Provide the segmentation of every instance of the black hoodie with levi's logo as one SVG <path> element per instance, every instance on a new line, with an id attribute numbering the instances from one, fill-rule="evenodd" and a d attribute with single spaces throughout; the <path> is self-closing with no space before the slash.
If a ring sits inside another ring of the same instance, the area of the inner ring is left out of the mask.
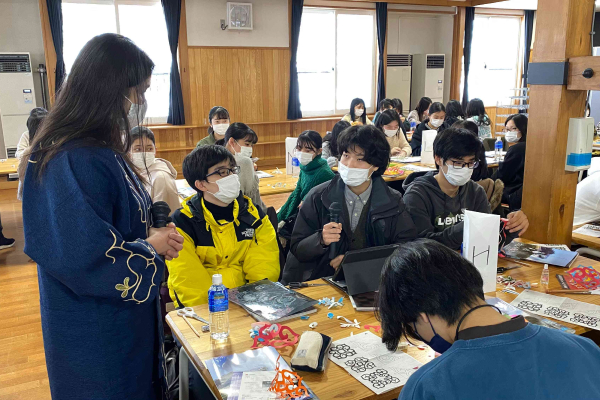
<path id="1" fill-rule="evenodd" d="M 417 178 L 405 187 L 404 203 L 415 224 L 419 237 L 435 240 L 453 249 L 459 249 L 463 241 L 463 229 L 464 211 L 469 210 L 484 213 L 491 213 L 490 206 L 484 189 L 472 180 L 460 187 L 456 196 L 450 197 L 442 191 L 437 181 L 434 177 L 438 172 L 432 171 L 421 177 Z"/>

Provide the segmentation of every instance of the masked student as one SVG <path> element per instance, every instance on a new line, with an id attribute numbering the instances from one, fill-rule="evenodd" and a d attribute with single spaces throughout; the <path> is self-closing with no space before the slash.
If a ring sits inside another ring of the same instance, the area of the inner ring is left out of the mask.
<path id="1" fill-rule="evenodd" d="M 373 124 L 376 124 L 377 120 L 377 119 L 382 112 L 386 110 L 389 110 L 394 108 L 394 104 L 391 100 L 386 98 L 386 99 L 381 100 L 379 104 L 379 109 L 377 113 L 375 115 L 373 120 Z"/>
<path id="2" fill-rule="evenodd" d="M 334 167 L 338 165 L 338 163 L 340 156 L 338 148 L 338 139 L 341 133 L 346 129 L 352 125 L 346 121 L 338 121 L 334 126 L 331 132 L 330 132 L 323 138 L 322 151 L 322 158 L 325 159 L 330 167 Z"/>
<path id="3" fill-rule="evenodd" d="M 468 210 L 483 213 L 491 213 L 485 190 L 471 179 L 474 169 L 478 167 L 479 162 L 477 157 L 480 150 L 481 142 L 469 130 L 450 128 L 437 135 L 433 147 L 437 171 L 429 172 L 423 176 L 417 178 L 407 186 L 404 197 L 404 201 L 417 229 L 419 237 L 433 239 L 455 250 L 460 249 L 463 239 L 463 227 L 464 211 Z M 529 222 L 525 214 L 521 211 L 509 213 L 507 227 L 510 232 L 519 232 L 519 237 L 528 229 Z"/>
<path id="4" fill-rule="evenodd" d="M 412 220 L 406 210 L 400 193 L 388 187 L 381 176 L 389 164 L 390 147 L 383 133 L 373 126 L 353 126 L 344 131 L 338 141 L 339 149 L 342 155 L 338 167 L 339 174 L 331 180 L 313 188 L 306 197 L 300 208 L 292 234 L 290 251 L 283 276 L 283 282 L 290 282 L 294 279 L 308 280 L 332 275 L 340 266 L 343 256 L 347 251 L 410 241 L 416 237 L 416 231 Z M 330 222 L 329 208 L 334 201 L 341 206 L 340 223 Z M 336 255 L 330 257 L 330 245 L 337 243 Z"/>
<path id="5" fill-rule="evenodd" d="M 141 126 L 136 126 L 131 131 L 131 158 L 133 163 L 138 169 L 140 173 L 145 179 L 144 185 L 151 198 L 153 203 L 160 201 L 166 202 L 172 211 L 179 209 L 181 200 L 178 194 L 175 181 L 177 177 L 177 173 L 170 162 L 160 158 L 156 158 L 155 136 L 149 128 Z"/>
<path id="6" fill-rule="evenodd" d="M 275 230 L 265 213 L 240 191 L 239 170 L 234 157 L 224 146 L 208 145 L 197 148 L 185 157 L 183 164 L 183 174 L 189 185 L 198 193 L 185 199 L 181 208 L 172 215 L 173 220 L 184 239 L 183 249 L 178 258 L 167 262 L 170 275 L 168 281 L 170 295 L 176 306 L 194 306 L 207 303 L 208 290 L 212 283 L 212 275 L 217 273 L 223 275 L 223 284 L 230 289 L 247 283 L 265 279 L 277 282 L 280 272 L 279 253 Z"/>
<path id="7" fill-rule="evenodd" d="M 249 127 L 243 123 L 233 123 L 226 131 L 223 139 L 216 142 L 217 145 L 225 146 L 229 152 L 233 154 L 239 169 L 239 177 L 242 193 L 251 199 L 254 205 L 265 212 L 267 208 L 260 197 L 259 186 L 259 179 L 255 172 L 254 165 L 252 159 L 253 147 L 258 141 L 258 135 Z"/>
<path id="8" fill-rule="evenodd" d="M 215 144 L 218 140 L 222 140 L 230 124 L 230 117 L 228 111 L 224 107 L 216 106 L 210 110 L 208 117 L 209 122 L 210 126 L 208 128 L 208 136 L 198 141 L 197 147 L 205 145 L 210 145 Z"/>
<path id="9" fill-rule="evenodd" d="M 485 302 L 481 275 L 473 265 L 454 251 L 434 241 L 422 239 L 397 249 L 385 264 L 382 275 L 378 301 L 383 341 L 390 351 L 395 351 L 404 337 L 425 342 L 442 356 L 431 360 L 412 374 L 400 393 L 399 400 L 451 399 L 472 400 L 509 398 L 515 400 L 544 399 L 600 399 L 600 383 L 595 375 L 600 365 L 600 349 L 591 339 L 528 323 L 521 315 L 510 319 Z M 506 381 L 515 385 L 519 389 L 507 392 Z M 558 366 L 569 365 L 566 369 Z"/>
<path id="10" fill-rule="evenodd" d="M 382 112 L 378 118 L 375 126 L 383 131 L 390 146 L 390 155 L 393 156 L 405 157 L 411 155 L 412 151 L 411 147 L 404 134 L 401 128 L 401 121 L 397 111 L 390 109 Z"/>
<path id="11" fill-rule="evenodd" d="M 349 122 L 353 125 L 374 125 L 369 119 L 366 114 L 366 109 L 365 104 L 363 100 L 359 98 L 354 98 L 351 102 L 349 113 L 344 116 L 341 120 Z"/>
<path id="12" fill-rule="evenodd" d="M 312 188 L 332 179 L 334 175 L 327 163 L 322 157 L 322 139 L 319 132 L 308 130 L 301 133 L 298 138 L 295 151 L 295 155 L 300 162 L 300 175 L 296 187 L 278 213 L 277 217 L 280 222 L 285 220 L 297 212 L 298 207 Z"/>
<path id="13" fill-rule="evenodd" d="M 421 151 L 422 139 L 423 131 L 432 130 L 437 131 L 444 122 L 446 114 L 444 104 L 437 102 L 431 104 L 428 111 L 428 118 L 418 125 L 412 137 L 410 144 L 412 150 L 412 154 L 416 156 L 421 156 Z"/>

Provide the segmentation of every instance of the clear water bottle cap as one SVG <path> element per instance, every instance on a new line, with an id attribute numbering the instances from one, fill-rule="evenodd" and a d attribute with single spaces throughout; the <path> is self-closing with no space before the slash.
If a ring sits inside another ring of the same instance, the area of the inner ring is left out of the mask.
<path id="1" fill-rule="evenodd" d="M 215 274 L 213 275 L 212 276 L 212 284 L 215 285 L 221 285 L 223 281 L 222 279 L 222 275 L 220 274 Z"/>

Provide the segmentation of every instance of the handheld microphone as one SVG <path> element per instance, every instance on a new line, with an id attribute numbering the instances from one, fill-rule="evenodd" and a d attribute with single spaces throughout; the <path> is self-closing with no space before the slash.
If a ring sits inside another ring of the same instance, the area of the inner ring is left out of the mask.
<path id="1" fill-rule="evenodd" d="M 163 228 L 167 226 L 167 224 L 171 222 L 171 218 L 169 216 L 171 211 L 169 206 L 166 202 L 162 201 L 154 202 L 151 209 L 153 220 L 153 228 Z"/>
<path id="2" fill-rule="evenodd" d="M 340 223 L 340 217 L 342 210 L 341 205 L 337 202 L 332 202 L 329 208 L 330 222 Z M 338 252 L 339 242 L 335 242 L 330 244 L 330 258 L 332 259 L 336 257 Z"/>

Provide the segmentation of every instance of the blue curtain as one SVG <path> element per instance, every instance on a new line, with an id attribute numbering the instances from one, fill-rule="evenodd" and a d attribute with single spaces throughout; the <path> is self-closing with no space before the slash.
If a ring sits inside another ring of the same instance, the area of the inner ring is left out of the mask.
<path id="1" fill-rule="evenodd" d="M 291 43 L 290 76 L 289 95 L 287 117 L 288 120 L 293 120 L 302 118 L 302 115 L 299 96 L 299 85 L 297 67 L 297 52 L 303 6 L 304 0 L 292 0 L 291 31 Z"/>
<path id="2" fill-rule="evenodd" d="M 466 109 L 469 100 L 468 91 L 468 79 L 470 64 L 471 49 L 475 11 L 475 7 L 466 7 L 465 22 L 464 50 L 463 52 L 464 60 L 464 84 L 462 101 L 462 105 L 463 109 Z"/>
<path id="3" fill-rule="evenodd" d="M 376 11 L 377 33 L 378 39 L 379 61 L 378 73 L 377 92 L 377 97 L 376 110 L 380 101 L 384 99 L 386 95 L 385 90 L 385 73 L 384 56 L 387 25 L 387 3 L 381 2 L 376 2 Z"/>
<path id="4" fill-rule="evenodd" d="M 62 6 L 62 0 L 46 0 L 48 10 L 48 14 L 52 37 L 57 59 L 56 61 L 55 76 L 55 96 L 57 96 L 66 74 L 63 53 Z"/>
<path id="5" fill-rule="evenodd" d="M 527 80 L 528 66 L 530 58 L 530 52 L 532 41 L 533 29 L 534 23 L 535 11 L 531 10 L 526 10 L 525 13 L 525 42 L 524 55 L 523 78 L 523 87 L 527 87 Z"/>
<path id="6" fill-rule="evenodd" d="M 180 26 L 181 4 L 181 0 L 161 0 L 165 17 L 166 25 L 168 33 L 168 39 L 172 57 L 172 63 L 170 77 L 169 111 L 167 121 L 169 124 L 178 125 L 185 125 L 185 120 L 183 100 L 177 57 L 178 39 Z"/>

